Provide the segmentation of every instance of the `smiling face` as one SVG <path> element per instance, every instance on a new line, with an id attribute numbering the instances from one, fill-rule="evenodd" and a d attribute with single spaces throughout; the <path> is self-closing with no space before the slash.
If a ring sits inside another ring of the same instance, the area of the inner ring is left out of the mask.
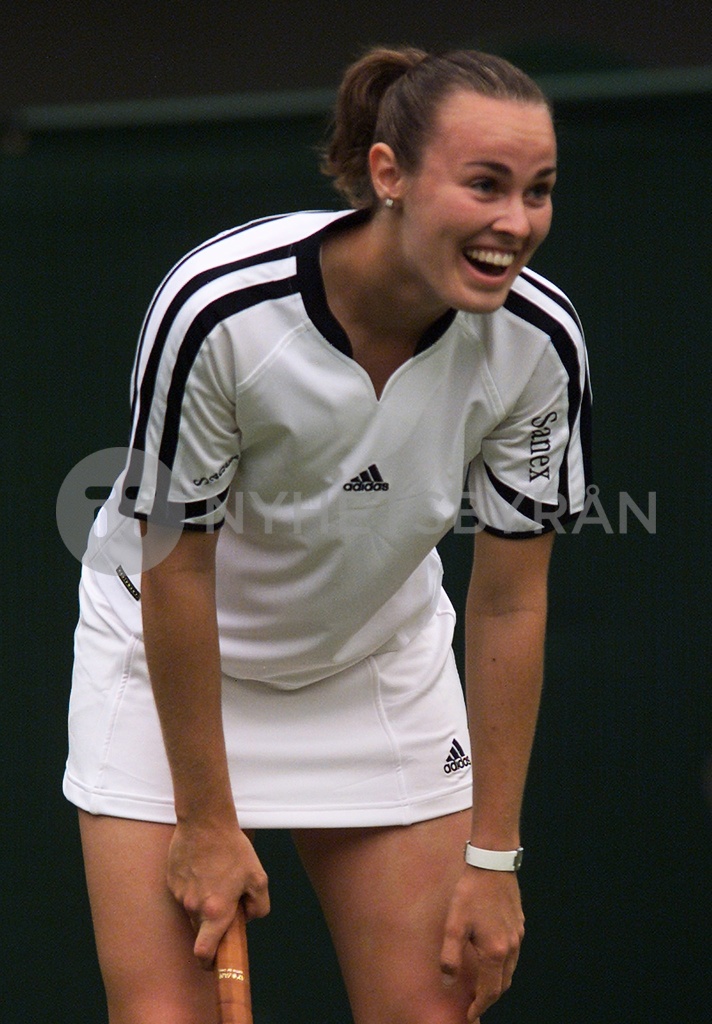
<path id="1" fill-rule="evenodd" d="M 433 310 L 451 308 L 481 313 L 493 312 L 503 304 L 515 278 L 548 233 L 552 214 L 551 194 L 555 179 L 556 143 L 550 114 L 544 105 L 485 97 L 462 89 L 449 95 L 443 102 L 418 168 L 411 174 L 400 171 L 396 162 L 388 169 L 388 147 L 374 147 L 371 164 L 378 193 L 398 200 L 396 259 L 412 293 Z"/>

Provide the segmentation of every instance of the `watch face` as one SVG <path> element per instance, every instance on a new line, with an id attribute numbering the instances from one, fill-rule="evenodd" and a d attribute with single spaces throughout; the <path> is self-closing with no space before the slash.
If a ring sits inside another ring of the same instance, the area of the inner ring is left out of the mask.
<path id="1" fill-rule="evenodd" d="M 515 855 L 514 862 L 514 870 L 517 871 L 519 870 L 522 864 L 523 858 L 523 848 L 520 847 L 517 851 Z"/>

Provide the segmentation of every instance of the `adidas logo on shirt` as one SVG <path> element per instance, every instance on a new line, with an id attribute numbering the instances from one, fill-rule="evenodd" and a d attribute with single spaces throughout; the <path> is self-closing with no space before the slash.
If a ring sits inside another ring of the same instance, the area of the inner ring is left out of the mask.
<path id="1" fill-rule="evenodd" d="M 387 491 L 390 485 L 384 481 L 376 465 L 372 464 L 358 475 L 343 485 L 343 491 Z"/>
<path id="2" fill-rule="evenodd" d="M 443 767 L 444 773 L 449 774 L 454 773 L 471 765 L 471 760 L 457 740 L 453 739 L 452 745 L 450 751 Z"/>

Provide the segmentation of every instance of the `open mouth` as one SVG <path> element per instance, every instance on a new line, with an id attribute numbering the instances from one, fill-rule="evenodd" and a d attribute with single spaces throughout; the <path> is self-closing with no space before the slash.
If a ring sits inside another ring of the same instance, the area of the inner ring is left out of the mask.
<path id="1" fill-rule="evenodd" d="M 485 249 L 470 249 L 464 251 L 464 256 L 471 265 L 481 273 L 493 277 L 503 276 L 514 261 L 514 254 Z"/>

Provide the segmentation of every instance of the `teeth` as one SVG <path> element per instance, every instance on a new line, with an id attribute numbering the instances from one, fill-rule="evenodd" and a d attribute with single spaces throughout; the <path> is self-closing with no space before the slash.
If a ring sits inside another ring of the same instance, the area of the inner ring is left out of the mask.
<path id="1" fill-rule="evenodd" d="M 466 250 L 466 254 L 469 259 L 496 266 L 507 267 L 511 265 L 515 256 L 511 253 L 504 253 L 481 249 L 473 249 L 471 250 Z"/>

